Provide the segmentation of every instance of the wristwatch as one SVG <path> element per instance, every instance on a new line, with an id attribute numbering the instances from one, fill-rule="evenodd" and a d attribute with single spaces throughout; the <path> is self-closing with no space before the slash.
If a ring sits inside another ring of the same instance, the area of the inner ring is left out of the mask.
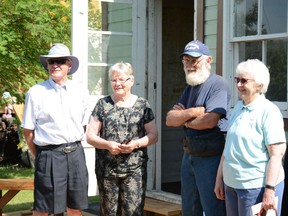
<path id="1" fill-rule="evenodd" d="M 274 191 L 276 191 L 276 187 L 268 184 L 267 185 L 266 183 L 265 188 L 270 189 Z"/>

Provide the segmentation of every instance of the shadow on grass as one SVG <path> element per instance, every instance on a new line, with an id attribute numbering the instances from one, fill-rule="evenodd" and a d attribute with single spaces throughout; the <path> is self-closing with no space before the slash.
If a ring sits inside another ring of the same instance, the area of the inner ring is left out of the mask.
<path id="1" fill-rule="evenodd" d="M 34 200 L 33 195 L 33 191 L 31 190 L 22 190 L 13 197 L 4 208 L 3 211 L 4 212 L 15 212 L 24 210 L 28 210 L 32 209 Z M 3 190 L 2 195 L 4 195 L 7 191 L 8 190 Z"/>
<path id="2" fill-rule="evenodd" d="M 34 176 L 34 169 L 30 168 L 23 168 L 15 166 L 2 165 L 1 167 L 0 165 L 0 178 L 33 178 Z"/>
<path id="3" fill-rule="evenodd" d="M 33 202 L 26 202 L 28 203 L 14 204 L 9 204 L 9 203 L 4 207 L 3 212 L 6 213 L 10 212 L 21 211 L 32 210 L 33 206 Z"/>

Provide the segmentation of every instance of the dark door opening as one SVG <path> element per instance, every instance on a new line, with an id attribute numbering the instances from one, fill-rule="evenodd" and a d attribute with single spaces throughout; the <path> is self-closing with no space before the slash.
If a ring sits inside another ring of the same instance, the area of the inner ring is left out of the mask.
<path id="1" fill-rule="evenodd" d="M 186 0 L 163 0 L 162 16 L 162 39 L 163 37 L 162 46 L 162 113 L 162 162 L 161 160 L 162 168 L 162 190 L 168 192 L 179 194 L 181 193 L 181 177 L 180 175 L 181 163 L 183 152 L 181 140 L 183 136 L 183 129 L 179 127 L 175 128 L 169 127 L 166 126 L 165 121 L 167 112 L 169 111 L 178 100 L 186 84 L 185 77 L 181 61 L 179 57 L 183 50 L 185 45 L 190 41 L 193 40 L 194 34 L 194 1 Z"/>

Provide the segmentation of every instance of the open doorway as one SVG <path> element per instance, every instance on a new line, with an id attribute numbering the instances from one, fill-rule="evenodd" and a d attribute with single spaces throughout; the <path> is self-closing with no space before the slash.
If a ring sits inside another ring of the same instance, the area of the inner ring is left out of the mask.
<path id="1" fill-rule="evenodd" d="M 184 135 L 182 127 L 167 127 L 165 123 L 166 115 L 167 113 L 178 100 L 186 84 L 184 71 L 179 56 L 183 51 L 184 47 L 189 41 L 193 40 L 194 34 L 194 1 L 186 0 L 178 0 L 177 3 L 173 0 L 164 0 L 162 3 L 162 47 L 162 159 L 161 163 L 162 165 L 161 169 L 162 173 L 162 184 L 161 186 L 163 191 L 179 194 L 181 193 L 180 171 L 183 152 L 181 141 Z"/>

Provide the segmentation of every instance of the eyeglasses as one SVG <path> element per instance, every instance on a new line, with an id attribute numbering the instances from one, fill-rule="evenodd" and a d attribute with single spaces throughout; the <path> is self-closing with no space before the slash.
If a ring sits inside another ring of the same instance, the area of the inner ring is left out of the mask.
<path id="1" fill-rule="evenodd" d="M 66 64 L 66 63 L 68 59 L 62 58 L 50 58 L 52 59 L 48 59 L 47 62 L 49 65 L 58 64 L 56 65 L 61 65 Z"/>
<path id="2" fill-rule="evenodd" d="M 127 81 L 131 79 L 132 78 L 129 78 L 125 79 L 121 79 L 115 80 L 117 79 L 113 80 L 110 80 L 113 85 L 114 85 L 118 82 L 117 81 L 121 84 L 123 84 L 127 82 Z"/>
<path id="3" fill-rule="evenodd" d="M 182 62 L 184 65 L 191 65 L 195 66 L 205 58 L 200 58 L 202 59 L 197 59 L 193 60 L 183 59 Z"/>
<path id="4" fill-rule="evenodd" d="M 247 83 L 249 81 L 253 81 L 253 79 L 248 79 L 242 78 L 234 77 L 235 83 L 238 84 L 239 82 L 243 85 Z"/>

